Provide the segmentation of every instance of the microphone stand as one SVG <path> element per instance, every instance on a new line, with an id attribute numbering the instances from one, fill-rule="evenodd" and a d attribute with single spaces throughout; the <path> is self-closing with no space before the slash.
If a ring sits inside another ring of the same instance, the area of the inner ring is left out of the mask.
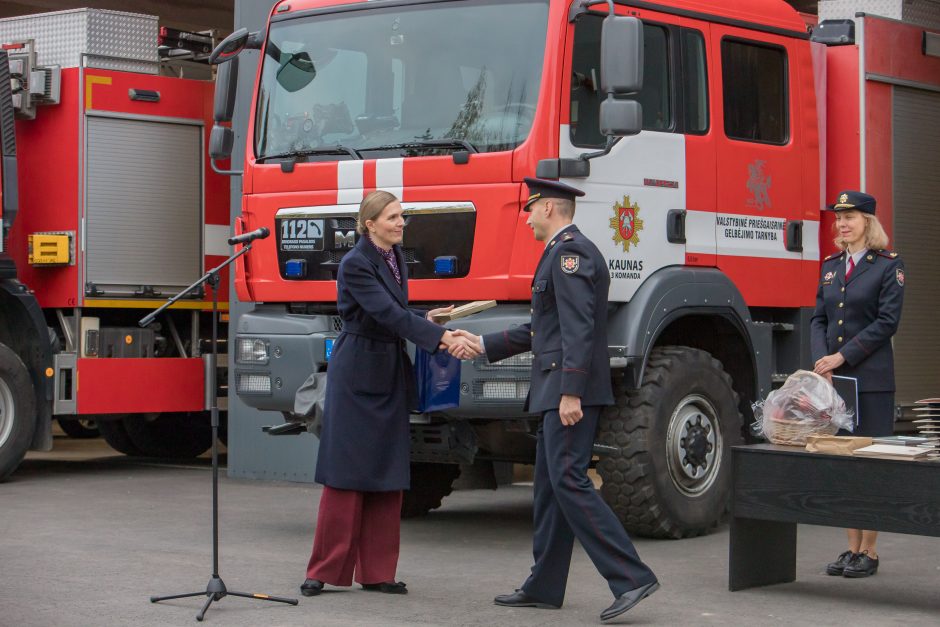
<path id="1" fill-rule="evenodd" d="M 198 280 L 139 321 L 139 326 L 145 327 L 152 323 L 158 315 L 182 298 L 204 284 L 208 284 L 212 290 L 212 353 L 211 362 L 206 371 L 206 385 L 209 389 L 211 402 L 210 408 L 212 435 L 212 541 L 213 571 L 205 591 L 187 593 L 164 596 L 150 596 L 150 602 L 155 603 L 160 601 L 205 595 L 207 600 L 195 619 L 201 622 L 213 601 L 218 601 L 227 596 L 234 596 L 297 605 L 298 599 L 277 597 L 259 593 L 247 593 L 228 590 L 219 575 L 218 544 L 218 484 L 219 480 L 218 445 L 219 412 L 216 379 L 216 372 L 218 353 L 218 298 L 219 272 L 238 258 L 250 251 L 252 247 L 250 238 L 242 248 L 218 266 L 210 270 Z M 268 236 L 262 233 L 261 238 Z"/>

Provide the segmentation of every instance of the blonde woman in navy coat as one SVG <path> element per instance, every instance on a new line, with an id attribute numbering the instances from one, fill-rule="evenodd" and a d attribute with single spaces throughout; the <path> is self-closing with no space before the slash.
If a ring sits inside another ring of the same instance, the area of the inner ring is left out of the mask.
<path id="1" fill-rule="evenodd" d="M 816 307 L 811 326 L 811 343 L 816 372 L 831 380 L 832 374 L 857 378 L 858 384 L 857 425 L 853 433 L 866 436 L 887 436 L 893 433 L 895 379 L 893 353 L 891 340 L 898 328 L 901 315 L 905 279 L 903 263 L 896 253 L 887 251 L 888 238 L 875 215 L 876 201 L 872 196 L 856 191 L 845 191 L 828 209 L 836 212 L 836 245 L 843 250 L 824 260 Z M 827 574 L 852 578 L 867 577 L 877 572 L 879 562 L 876 547 L 877 531 L 848 529 L 848 549 L 827 566 Z"/>
<path id="2" fill-rule="evenodd" d="M 331 355 L 315 481 L 325 486 L 320 501 L 314 544 L 301 592 L 306 596 L 319 595 L 324 585 L 351 586 L 354 578 L 365 589 L 399 595 L 408 592 L 404 583 L 395 581 L 399 549 L 401 493 L 410 486 L 410 441 L 409 410 L 417 406 L 417 392 L 412 366 L 405 350 L 405 339 L 430 352 L 447 347 L 460 354 L 457 345 L 467 343 L 428 319 L 451 308 L 420 312 L 408 308 L 408 270 L 400 247 L 405 223 L 401 204 L 393 194 L 378 189 L 365 197 L 360 205 L 357 229 L 362 237 L 340 263 L 337 280 L 337 304 L 344 326 Z"/>

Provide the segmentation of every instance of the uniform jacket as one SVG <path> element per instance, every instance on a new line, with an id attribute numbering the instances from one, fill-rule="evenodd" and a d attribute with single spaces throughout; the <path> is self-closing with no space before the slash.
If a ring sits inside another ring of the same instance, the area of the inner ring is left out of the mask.
<path id="1" fill-rule="evenodd" d="M 895 252 L 869 250 L 855 267 L 848 280 L 845 279 L 846 253 L 839 253 L 829 257 L 823 262 L 815 312 L 811 320 L 811 351 L 814 362 L 824 356 L 840 352 L 847 362 L 833 374 L 858 378 L 859 392 L 889 392 L 895 390 L 893 353 L 891 339 L 898 329 L 903 302 L 904 264 Z"/>
<path id="2" fill-rule="evenodd" d="M 410 488 L 410 440 L 409 411 L 417 406 L 417 392 L 412 365 L 405 350 L 405 339 L 429 351 L 436 351 L 444 330 L 408 307 L 407 268 L 399 245 L 394 248 L 402 280 L 400 287 L 382 258 L 365 237 L 361 237 L 354 248 L 341 260 L 337 280 L 337 304 L 344 327 L 334 347 L 329 364 L 324 414 L 315 481 L 334 488 L 363 491 L 391 491 Z"/>
<path id="3" fill-rule="evenodd" d="M 607 303 L 610 279 L 604 257 L 593 243 L 571 224 L 550 240 L 539 262 L 532 282 L 531 323 L 483 336 L 487 358 L 491 363 L 531 349 L 533 356 L 530 387 L 525 410 L 537 413 L 559 408 L 561 396 L 565 394 L 581 397 L 582 406 L 601 406 L 613 403 L 607 340 Z"/>

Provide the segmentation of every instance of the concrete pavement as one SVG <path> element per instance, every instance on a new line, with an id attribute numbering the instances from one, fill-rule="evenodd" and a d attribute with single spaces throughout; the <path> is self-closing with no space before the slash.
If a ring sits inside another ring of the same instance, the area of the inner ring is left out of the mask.
<path id="1" fill-rule="evenodd" d="M 204 590 L 211 572 L 210 475 L 205 460 L 183 465 L 131 460 L 122 456 L 74 453 L 95 445 L 57 439 L 58 452 L 31 456 L 9 482 L 0 485 L 0 625 L 191 625 L 204 597 L 150 604 L 149 595 Z M 306 485 L 221 479 L 221 576 L 230 589 L 300 598 L 298 607 L 230 597 L 212 605 L 205 621 L 218 625 L 560 625 L 599 624 L 598 614 L 613 598 L 581 548 L 576 546 L 565 607 L 558 611 L 502 608 L 492 605 L 492 596 L 518 588 L 530 566 L 531 488 L 519 485 L 496 491 L 458 491 L 426 519 L 404 521 L 399 577 L 408 583 L 410 595 L 400 597 L 349 589 L 307 598 L 297 596 L 312 539 L 319 487 Z M 727 591 L 728 528 L 706 537 L 681 541 L 637 540 L 638 551 L 657 573 L 664 587 L 621 618 L 620 623 L 638 625 L 937 625 L 940 615 L 940 548 L 935 539 L 884 533 L 880 542 L 881 572 L 869 580 L 848 580 L 824 575 L 823 567 L 842 550 L 844 534 L 838 529 L 800 526 L 796 583 L 732 593 Z"/>

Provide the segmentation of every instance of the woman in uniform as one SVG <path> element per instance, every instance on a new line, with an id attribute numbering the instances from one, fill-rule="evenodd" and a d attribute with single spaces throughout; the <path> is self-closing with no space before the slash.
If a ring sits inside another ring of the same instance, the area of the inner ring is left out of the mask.
<path id="1" fill-rule="evenodd" d="M 815 372 L 831 380 L 833 374 L 858 379 L 858 402 L 855 434 L 866 436 L 890 436 L 893 432 L 895 380 L 891 339 L 898 329 L 903 302 L 904 266 L 896 252 L 887 252 L 888 238 L 875 215 L 876 201 L 871 195 L 847 190 L 827 209 L 836 212 L 835 244 L 842 250 L 824 260 L 816 307 L 811 324 L 811 343 Z M 875 575 L 879 562 L 876 547 L 877 531 L 848 529 L 848 550 L 827 566 L 827 574 L 854 578 Z"/>
<path id="2" fill-rule="evenodd" d="M 315 481 L 323 485 L 313 547 L 301 593 L 308 597 L 320 594 L 324 585 L 351 586 L 354 576 L 364 589 L 394 594 L 407 593 L 405 583 L 395 581 L 399 550 L 402 491 L 409 488 L 410 448 L 409 410 L 417 405 L 417 392 L 412 366 L 405 350 L 405 339 L 428 351 L 467 343 L 429 320 L 434 314 L 446 312 L 451 308 L 433 310 L 426 315 L 408 308 L 408 272 L 400 246 L 404 227 L 403 208 L 394 195 L 378 189 L 365 197 L 360 205 L 357 228 L 362 237 L 340 263 L 337 280 L 337 306 L 344 325 L 331 356 Z"/>

